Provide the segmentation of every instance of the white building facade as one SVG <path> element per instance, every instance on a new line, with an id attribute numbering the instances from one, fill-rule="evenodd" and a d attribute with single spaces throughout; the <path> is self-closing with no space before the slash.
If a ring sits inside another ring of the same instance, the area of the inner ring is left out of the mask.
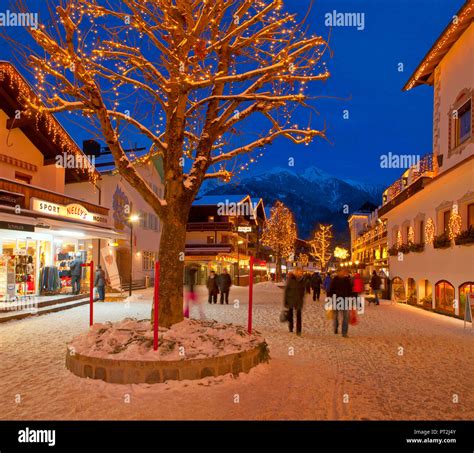
<path id="1" fill-rule="evenodd" d="M 405 86 L 406 91 L 424 83 L 432 86 L 434 91 L 433 120 L 433 150 L 421 159 L 419 164 L 409 169 L 384 192 L 382 207 L 378 211 L 379 216 L 387 225 L 390 275 L 392 280 L 392 297 L 397 300 L 449 315 L 463 317 L 468 293 L 474 293 L 474 122 L 473 114 L 474 90 L 474 4 L 468 0 L 457 14 L 457 20 L 450 23 L 421 62 Z"/>

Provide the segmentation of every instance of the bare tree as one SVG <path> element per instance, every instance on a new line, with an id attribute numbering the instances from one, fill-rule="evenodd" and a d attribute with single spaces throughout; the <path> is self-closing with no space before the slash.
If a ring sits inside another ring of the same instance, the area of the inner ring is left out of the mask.
<path id="1" fill-rule="evenodd" d="M 169 326 L 182 320 L 182 288 L 186 226 L 190 207 L 204 180 L 212 177 L 228 181 L 233 175 L 231 164 L 240 156 L 258 152 L 281 136 L 297 144 L 307 144 L 315 137 L 325 137 L 325 130 L 295 124 L 294 114 L 297 109 L 310 107 L 305 92 L 310 82 L 326 80 L 329 76 L 323 58 L 328 44 L 319 36 L 307 36 L 304 21 L 297 23 L 295 15 L 283 11 L 283 0 L 61 0 L 61 6 L 49 9 L 51 25 L 30 30 L 31 40 L 24 52 L 29 67 L 33 69 L 38 82 L 38 98 L 25 100 L 25 112 L 74 112 L 92 121 L 110 149 L 118 171 L 139 193 L 161 219 L 163 224 L 159 256 L 162 271 L 160 293 L 160 325 Z M 165 190 L 163 198 L 157 196 L 131 163 L 124 150 L 124 142 L 130 134 L 136 134 L 149 144 L 149 157 L 160 156 L 163 162 Z M 19 11 L 28 12 L 26 1 L 19 0 Z M 254 115 L 260 115 L 265 123 L 252 121 Z"/>

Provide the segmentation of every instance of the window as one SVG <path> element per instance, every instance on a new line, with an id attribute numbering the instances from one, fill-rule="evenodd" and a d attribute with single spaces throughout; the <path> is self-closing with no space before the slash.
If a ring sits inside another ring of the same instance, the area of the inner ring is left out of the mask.
<path id="1" fill-rule="evenodd" d="M 150 271 L 154 269 L 154 264 L 155 262 L 158 258 L 158 254 L 157 252 L 147 251 L 143 251 L 142 255 L 143 269 L 145 271 Z"/>
<path id="2" fill-rule="evenodd" d="M 458 109 L 457 116 L 455 120 L 455 146 L 459 145 L 469 138 L 471 135 L 471 100 L 468 100 L 465 104 Z"/>
<path id="3" fill-rule="evenodd" d="M 449 222 L 451 211 L 449 210 L 443 212 L 443 230 L 445 234 L 449 234 Z"/>
<path id="4" fill-rule="evenodd" d="M 214 236 L 207 236 L 207 244 L 213 244 L 215 243 L 215 239 Z"/>
<path id="5" fill-rule="evenodd" d="M 144 229 L 147 229 L 148 227 L 148 213 L 144 212 L 141 212 L 140 215 L 140 227 Z"/>
<path id="6" fill-rule="evenodd" d="M 15 180 L 19 182 L 27 184 L 31 184 L 32 176 L 30 175 L 18 172 L 15 172 Z"/>
<path id="7" fill-rule="evenodd" d="M 466 282 L 459 287 L 459 292 L 460 306 L 459 315 L 460 317 L 464 317 L 465 311 L 465 306 L 468 301 L 468 297 L 469 293 L 474 294 L 474 282 Z"/>
<path id="8" fill-rule="evenodd" d="M 227 244 L 230 243 L 229 238 L 229 236 L 227 235 L 223 235 L 221 238 L 221 243 Z"/>
<path id="9" fill-rule="evenodd" d="M 441 281 L 436 284 L 435 289 L 435 297 L 436 309 L 447 313 L 454 314 L 454 288 L 449 282 L 445 281 Z"/>
<path id="10" fill-rule="evenodd" d="M 158 229 L 158 217 L 154 214 L 148 214 L 148 229 L 155 231 L 159 230 Z"/>
<path id="11" fill-rule="evenodd" d="M 422 219 L 419 223 L 419 244 L 424 244 L 425 239 L 424 234 L 424 222 Z"/>
<path id="12" fill-rule="evenodd" d="M 208 222 L 213 222 L 215 221 L 215 217 L 213 216 L 208 216 Z"/>
<path id="13" fill-rule="evenodd" d="M 474 203 L 472 203 L 467 206 L 467 227 L 474 227 Z"/>

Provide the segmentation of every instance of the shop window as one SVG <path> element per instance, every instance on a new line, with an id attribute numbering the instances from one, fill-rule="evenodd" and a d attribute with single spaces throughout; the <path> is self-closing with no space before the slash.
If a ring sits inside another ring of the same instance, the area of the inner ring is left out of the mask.
<path id="1" fill-rule="evenodd" d="M 468 301 L 468 297 L 469 293 L 474 294 L 474 282 L 466 282 L 459 287 L 459 303 L 460 301 L 459 309 L 459 316 L 463 318 L 465 313 L 465 308 L 466 304 Z"/>
<path id="2" fill-rule="evenodd" d="M 447 281 L 441 281 L 435 284 L 435 304 L 437 310 L 451 314 L 454 314 L 454 287 Z"/>
<path id="3" fill-rule="evenodd" d="M 15 179 L 16 181 L 30 185 L 31 184 L 32 176 L 24 173 L 19 172 L 15 172 Z"/>
<path id="4" fill-rule="evenodd" d="M 398 277 L 394 277 L 392 281 L 392 299 L 397 302 L 406 302 L 406 296 L 405 287 L 404 283 L 402 279 Z"/>
<path id="5" fill-rule="evenodd" d="M 427 280 L 423 279 L 418 281 L 418 294 L 419 298 L 417 303 L 422 304 L 427 308 L 432 308 L 432 287 L 431 283 Z"/>
<path id="6" fill-rule="evenodd" d="M 461 144 L 465 141 L 470 138 L 471 134 L 471 100 L 469 100 L 459 108 L 457 112 L 457 117 L 455 120 L 455 147 Z"/>
<path id="7" fill-rule="evenodd" d="M 467 206 L 467 227 L 474 227 L 474 203 L 472 203 Z"/>
<path id="8" fill-rule="evenodd" d="M 407 302 L 410 304 L 417 304 L 416 281 L 412 278 L 408 278 L 407 283 Z"/>

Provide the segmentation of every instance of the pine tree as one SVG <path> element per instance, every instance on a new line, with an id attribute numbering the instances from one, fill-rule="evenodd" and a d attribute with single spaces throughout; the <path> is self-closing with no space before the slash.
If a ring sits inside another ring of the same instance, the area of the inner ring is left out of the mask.
<path id="1" fill-rule="evenodd" d="M 262 238 L 262 243 L 272 249 L 275 255 L 276 261 L 276 280 L 281 281 L 281 259 L 288 259 L 294 255 L 297 233 L 296 226 L 292 212 L 280 201 L 277 201 L 271 210 L 271 214 L 264 227 Z"/>

